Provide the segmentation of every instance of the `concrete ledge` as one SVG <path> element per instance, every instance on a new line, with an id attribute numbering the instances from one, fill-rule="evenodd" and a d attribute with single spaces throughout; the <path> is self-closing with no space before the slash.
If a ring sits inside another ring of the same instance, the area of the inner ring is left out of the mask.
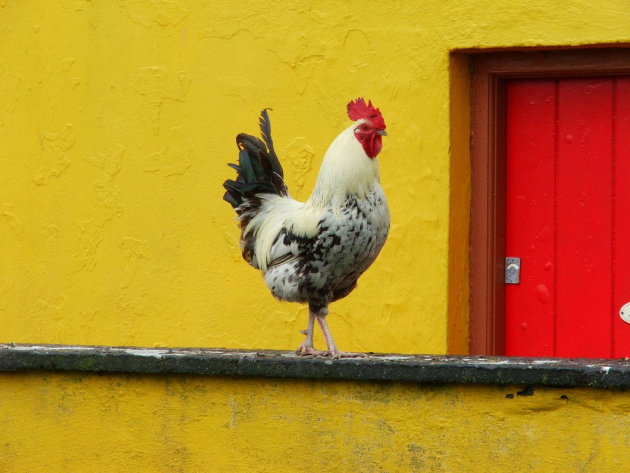
<path id="1" fill-rule="evenodd" d="M 425 383 L 525 384 L 564 387 L 630 387 L 630 362 L 624 360 L 491 357 L 370 354 L 364 358 L 346 358 L 338 359 L 299 357 L 290 352 L 266 350 L 252 351 L 219 349 L 167 348 L 5 344 L 0 344 L 0 372 L 11 372 L 37 370 L 153 374 L 187 374 L 209 376 L 248 376 L 257 377 L 335 379 L 381 381 L 401 381 Z"/>

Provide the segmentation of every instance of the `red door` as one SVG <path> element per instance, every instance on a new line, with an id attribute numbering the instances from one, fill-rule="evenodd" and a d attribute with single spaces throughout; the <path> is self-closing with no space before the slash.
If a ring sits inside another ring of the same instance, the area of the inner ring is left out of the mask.
<path id="1" fill-rule="evenodd" d="M 611 357 L 630 356 L 630 325 L 620 318 L 620 308 L 630 301 L 630 78 L 520 79 L 507 82 L 507 144 L 506 257 L 520 257 L 520 284 L 506 284 L 506 354 L 514 356 Z"/>

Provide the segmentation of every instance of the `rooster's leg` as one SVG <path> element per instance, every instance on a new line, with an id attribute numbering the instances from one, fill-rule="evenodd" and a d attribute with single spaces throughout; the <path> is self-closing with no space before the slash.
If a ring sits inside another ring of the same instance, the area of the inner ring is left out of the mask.
<path id="1" fill-rule="evenodd" d="M 326 321 L 326 315 L 322 316 L 317 316 L 316 318 L 319 325 L 325 338 L 329 353 L 333 355 L 338 353 L 335 343 L 329 328 Z"/>
<path id="2" fill-rule="evenodd" d="M 314 325 L 315 315 L 312 310 L 309 310 L 309 317 L 307 329 L 305 332 L 306 338 L 296 351 L 297 355 L 305 355 L 320 356 L 328 353 L 315 349 L 313 345 L 313 339 Z"/>
<path id="3" fill-rule="evenodd" d="M 326 315 L 317 315 L 316 318 L 319 324 L 326 341 L 328 349 L 326 355 L 334 357 L 363 357 L 367 355 L 360 353 L 355 353 L 339 351 L 337 348 L 329 328 L 326 321 Z"/>

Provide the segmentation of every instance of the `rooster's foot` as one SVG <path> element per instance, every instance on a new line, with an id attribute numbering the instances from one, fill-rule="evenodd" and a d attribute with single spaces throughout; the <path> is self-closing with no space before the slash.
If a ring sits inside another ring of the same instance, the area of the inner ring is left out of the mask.
<path id="1" fill-rule="evenodd" d="M 362 358 L 367 357 L 367 354 L 358 352 L 350 352 L 338 351 L 339 350 L 332 352 L 331 351 L 327 351 L 325 356 L 329 356 L 336 359 L 341 358 Z"/>
<path id="2" fill-rule="evenodd" d="M 311 346 L 308 346 L 302 345 L 296 350 L 296 354 L 300 356 L 329 356 L 327 351 L 318 350 Z"/>
<path id="3" fill-rule="evenodd" d="M 336 359 L 343 358 L 361 358 L 368 356 L 364 353 L 346 352 L 337 350 L 333 351 L 327 350 L 318 350 L 313 347 L 301 346 L 296 350 L 296 354 L 302 356 L 325 357 Z"/>

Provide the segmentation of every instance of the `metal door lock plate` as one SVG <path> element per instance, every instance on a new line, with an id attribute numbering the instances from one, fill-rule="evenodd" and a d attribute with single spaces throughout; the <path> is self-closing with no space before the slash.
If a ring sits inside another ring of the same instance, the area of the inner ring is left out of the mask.
<path id="1" fill-rule="evenodd" d="M 505 284 L 520 284 L 520 276 L 521 262 L 520 258 L 516 257 L 507 257 L 505 261 Z"/>
<path id="2" fill-rule="evenodd" d="M 623 321 L 630 324 L 630 301 L 620 308 L 620 316 Z"/>

